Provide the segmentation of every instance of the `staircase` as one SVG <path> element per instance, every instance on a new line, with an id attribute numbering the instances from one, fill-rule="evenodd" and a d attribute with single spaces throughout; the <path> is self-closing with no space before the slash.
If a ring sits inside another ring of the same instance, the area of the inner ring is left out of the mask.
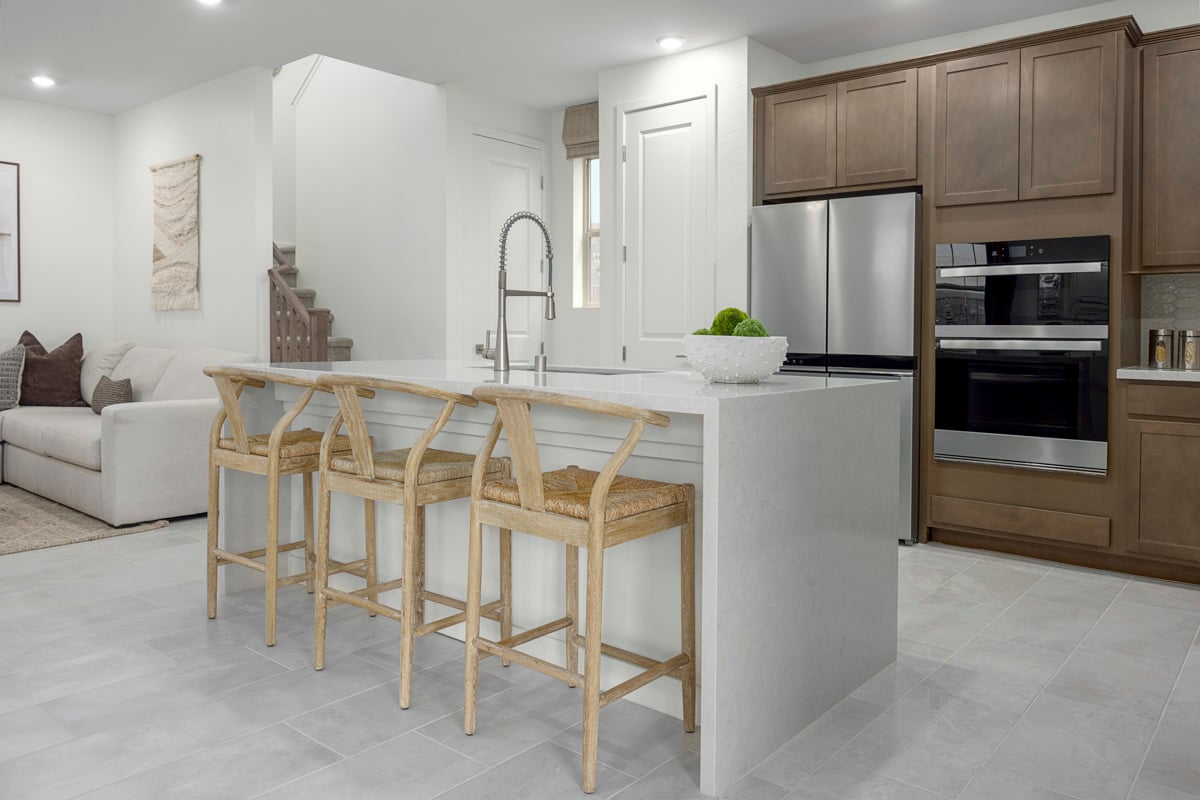
<path id="1" fill-rule="evenodd" d="M 316 361 L 351 361 L 353 340 L 347 337 L 332 335 L 333 316 L 329 309 L 315 307 L 316 290 L 297 287 L 298 269 L 294 264 L 295 259 L 294 246 L 281 247 L 276 245 L 274 249 L 274 267 L 268 271 L 270 283 L 271 343 L 271 360 L 278 363 Z"/>

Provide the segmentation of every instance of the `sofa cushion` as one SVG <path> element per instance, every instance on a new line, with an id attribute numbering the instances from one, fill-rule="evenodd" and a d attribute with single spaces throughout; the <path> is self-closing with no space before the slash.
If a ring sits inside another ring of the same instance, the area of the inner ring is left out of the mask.
<path id="1" fill-rule="evenodd" d="M 28 406 L 85 406 L 80 389 L 80 376 L 83 347 L 82 335 L 77 333 L 53 351 L 48 352 L 33 334 L 26 330 L 18 341 L 27 348 L 21 391 L 21 404 Z"/>
<path id="2" fill-rule="evenodd" d="M 92 395 L 101 376 L 111 377 L 114 369 L 123 358 L 134 346 L 133 342 L 121 340 L 102 344 L 87 349 L 84 355 L 81 366 L 80 384 L 82 398 L 90 405 L 92 401 Z"/>
<path id="3" fill-rule="evenodd" d="M 174 358 L 167 367 L 150 397 L 153 400 L 165 400 L 215 398 L 217 394 L 214 381 L 203 373 L 204 367 L 224 363 L 242 363 L 253 361 L 254 357 L 248 354 L 218 349 L 204 348 L 187 348 L 176 351 Z"/>
<path id="4" fill-rule="evenodd" d="M 101 469 L 101 417 L 93 413 L 89 408 L 37 407 L 23 407 L 4 412 L 2 433 L 5 443 L 42 455 L 94 470 Z"/>
<path id="5" fill-rule="evenodd" d="M 109 377 L 114 380 L 131 379 L 134 401 L 141 401 L 150 399 L 164 372 L 175 357 L 177 350 L 168 348 L 160 348 L 135 345 L 121 358 Z"/>
<path id="6" fill-rule="evenodd" d="M 97 384 L 92 396 L 92 409 L 95 414 L 101 414 L 106 406 L 132 402 L 133 397 L 131 381 L 127 378 L 118 381 L 114 381 L 107 377 L 102 375 Z"/>
<path id="7" fill-rule="evenodd" d="M 19 403 L 20 393 L 26 350 L 23 345 L 18 344 L 10 349 L 0 353 L 0 411 L 16 407 Z"/>

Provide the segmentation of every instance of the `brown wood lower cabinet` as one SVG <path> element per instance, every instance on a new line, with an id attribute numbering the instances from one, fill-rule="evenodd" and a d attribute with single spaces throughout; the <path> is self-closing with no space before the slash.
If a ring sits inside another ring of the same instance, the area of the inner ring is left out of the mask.
<path id="1" fill-rule="evenodd" d="M 1128 469 L 1125 491 L 1128 512 L 1125 551 L 1200 564 L 1200 386 L 1171 387 L 1158 385 L 1131 385 L 1128 390 L 1130 412 L 1176 417 L 1160 419 L 1130 416 L 1125 425 L 1125 444 Z"/>
<path id="2" fill-rule="evenodd" d="M 1060 543 L 1107 548 L 1111 542 L 1110 518 L 1027 507 L 938 496 L 931 496 L 930 520 L 935 526 L 962 527 L 1030 537 Z"/>

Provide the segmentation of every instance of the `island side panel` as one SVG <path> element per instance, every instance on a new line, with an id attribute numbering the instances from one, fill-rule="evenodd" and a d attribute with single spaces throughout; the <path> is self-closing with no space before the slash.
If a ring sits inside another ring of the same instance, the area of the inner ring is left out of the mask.
<path id="1" fill-rule="evenodd" d="M 897 513 L 899 441 L 893 421 L 900 390 L 898 383 L 881 382 L 791 395 L 722 400 L 719 413 L 706 424 L 705 472 L 707 525 L 704 530 L 703 704 L 705 711 L 701 764 L 701 791 L 718 795 L 781 745 L 895 659 L 897 623 L 897 542 L 886 534 L 889 518 Z"/>

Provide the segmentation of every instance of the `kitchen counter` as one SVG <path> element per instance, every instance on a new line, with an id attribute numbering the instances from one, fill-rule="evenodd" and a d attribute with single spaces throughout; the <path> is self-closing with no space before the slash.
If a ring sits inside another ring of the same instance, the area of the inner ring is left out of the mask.
<path id="1" fill-rule="evenodd" d="M 672 417 L 668 429 L 650 428 L 622 473 L 697 485 L 701 791 L 717 794 L 896 658 L 897 542 L 884 534 L 897 510 L 899 445 L 894 420 L 902 392 L 897 382 L 777 375 L 757 385 L 706 384 L 695 372 L 596 373 L 511 371 L 506 383 L 652 408 Z M 604 640 L 654 655 L 678 652 L 678 534 L 670 532 L 627 544 L 608 553 Z M 534 414 L 544 469 L 576 464 L 597 469 L 618 446 L 628 425 L 547 407 Z M 515 626 L 520 630 L 562 615 L 562 548 L 534 537 L 514 538 Z M 262 367 L 307 375 L 331 372 L 397 379 L 465 392 L 496 379 L 489 362 L 363 361 Z M 436 592 L 464 596 L 468 502 L 442 503 L 428 509 L 427 584 Z M 429 400 L 383 392 L 365 407 L 378 448 L 406 447 L 441 406 Z M 236 550 L 258 546 L 265 499 L 260 480 L 231 471 L 224 476 L 222 528 Z M 434 446 L 473 452 L 484 438 L 493 408 L 458 408 Z M 362 501 L 333 497 L 334 558 L 360 557 Z M 403 510 L 379 506 L 380 576 L 400 574 L 399 532 Z M 298 389 L 282 385 L 246 398 L 262 428 L 299 395 Z M 680 716 L 679 684 L 667 678 L 630 694 L 630 700 Z M 337 409 L 333 398 L 318 392 L 297 422 L 323 431 Z M 300 491 L 286 497 L 283 529 L 299 537 Z M 562 642 L 542 641 L 528 646 L 535 655 L 562 663 Z M 628 666 L 605 658 L 604 687 L 628 678 Z M 496 555 L 485 548 L 485 599 Z M 230 589 L 253 575 L 227 575 Z M 414 708 L 422 702 L 420 678 L 414 682 Z M 461 627 L 446 632 L 462 638 Z"/>
<path id="2" fill-rule="evenodd" d="M 1145 367 L 1126 367 L 1117 369 L 1116 377 L 1121 380 L 1192 383 L 1200 384 L 1200 371 L 1186 371 L 1178 369 L 1156 369 Z"/>

